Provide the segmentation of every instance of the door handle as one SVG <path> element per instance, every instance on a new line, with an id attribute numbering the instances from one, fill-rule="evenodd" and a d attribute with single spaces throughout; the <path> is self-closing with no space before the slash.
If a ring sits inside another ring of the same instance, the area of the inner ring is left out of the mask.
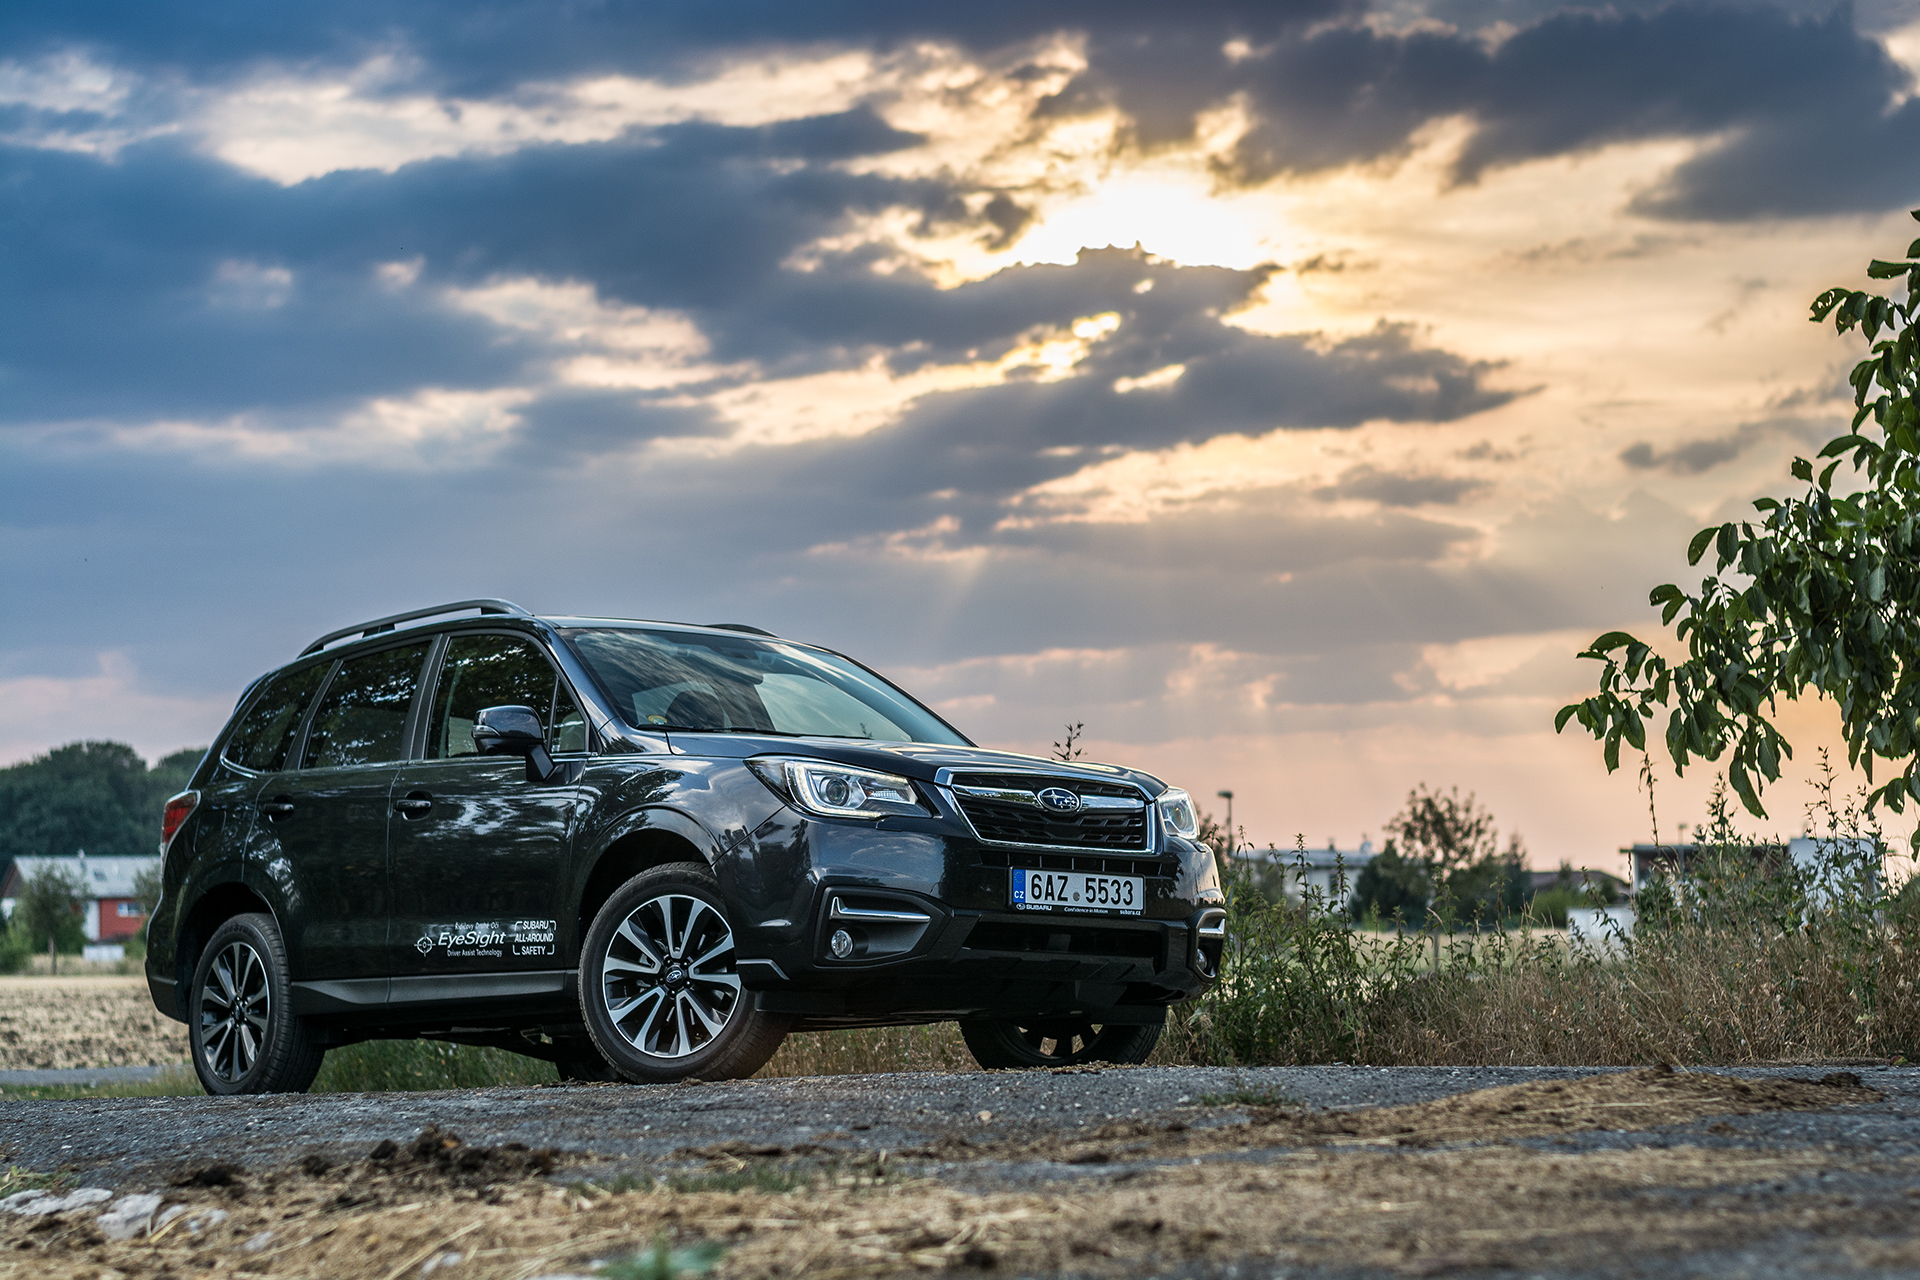
<path id="1" fill-rule="evenodd" d="M 261 813 L 271 818 L 287 816 L 295 811 L 295 804 L 282 800 L 262 801 L 258 806 Z"/>
<path id="2" fill-rule="evenodd" d="M 422 792 L 415 792 L 393 802 L 393 808 L 404 816 L 416 816 L 423 815 L 431 811 L 434 802 L 430 794 Z"/>

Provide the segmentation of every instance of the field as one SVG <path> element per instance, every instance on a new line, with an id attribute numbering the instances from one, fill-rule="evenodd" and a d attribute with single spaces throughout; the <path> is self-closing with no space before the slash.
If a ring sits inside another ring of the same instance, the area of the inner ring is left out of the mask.
<path id="1" fill-rule="evenodd" d="M 156 1011 L 142 977 L 82 976 L 0 978 L 0 1070 L 47 1069 L 185 1063 L 188 1059 L 186 1028 Z"/>

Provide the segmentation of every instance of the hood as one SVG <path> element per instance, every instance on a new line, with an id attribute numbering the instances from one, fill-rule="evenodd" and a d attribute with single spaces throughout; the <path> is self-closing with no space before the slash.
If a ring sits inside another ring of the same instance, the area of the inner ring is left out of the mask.
<path id="1" fill-rule="evenodd" d="M 899 774 L 931 783 L 940 769 L 1043 772 L 1051 776 L 1122 781 L 1141 785 L 1152 796 L 1158 796 L 1168 785 L 1153 775 L 1124 767 L 1087 761 L 1064 762 L 1051 758 L 965 746 L 917 743 L 882 743 L 834 738 L 794 737 L 749 734 L 680 732 L 667 734 L 672 750 L 684 755 L 742 759 L 762 755 L 802 756 Z"/>

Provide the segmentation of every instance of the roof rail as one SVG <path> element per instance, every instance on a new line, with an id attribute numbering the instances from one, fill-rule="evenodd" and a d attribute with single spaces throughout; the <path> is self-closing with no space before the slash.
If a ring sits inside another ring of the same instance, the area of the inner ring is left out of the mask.
<path id="1" fill-rule="evenodd" d="M 482 615 L 499 614 L 527 617 L 534 616 L 519 605 L 501 599 L 485 598 L 448 603 L 387 616 L 331 632 L 321 637 L 302 650 L 300 656 L 304 657 L 320 651 L 333 642 L 351 636 L 365 637 L 394 630 L 397 624 L 468 609 L 478 609 Z"/>
<path id="2" fill-rule="evenodd" d="M 774 633 L 750 624 L 724 623 L 704 624 L 710 629 L 722 629 L 764 636 L 771 638 L 780 638 Z"/>

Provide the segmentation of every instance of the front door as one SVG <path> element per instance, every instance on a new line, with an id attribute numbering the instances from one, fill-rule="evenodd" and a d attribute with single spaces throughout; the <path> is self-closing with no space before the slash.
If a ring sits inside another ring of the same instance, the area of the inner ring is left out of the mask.
<path id="1" fill-rule="evenodd" d="M 581 790 L 566 781 L 565 757 L 586 750 L 586 726 L 563 679 L 536 645 L 518 636 L 470 632 L 450 636 L 428 713 L 424 759 L 404 765 L 393 787 L 390 835 L 394 927 L 390 938 L 393 974 L 447 977 L 561 968 L 560 941 L 567 851 Z M 518 756 L 480 756 L 471 733 L 480 709 L 507 705 L 531 707 L 542 722 L 549 750 L 564 763 L 552 782 L 529 781 L 527 763 Z"/>
<path id="2" fill-rule="evenodd" d="M 298 769 L 269 776 L 258 794 L 254 849 L 259 871 L 277 886 L 286 908 L 287 939 L 296 980 L 385 979 L 390 903 L 387 839 L 390 792 L 405 749 L 407 723 L 430 642 L 423 641 L 346 659 L 327 684 L 312 715 Z M 354 1005 L 384 1000 L 384 986 L 338 993 Z"/>

